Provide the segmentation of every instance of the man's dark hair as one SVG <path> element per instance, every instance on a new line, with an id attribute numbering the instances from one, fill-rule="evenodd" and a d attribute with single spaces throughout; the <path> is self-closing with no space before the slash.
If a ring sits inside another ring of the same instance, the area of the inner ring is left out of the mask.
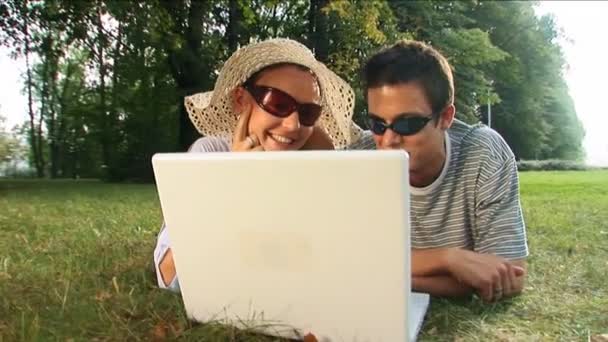
<path id="1" fill-rule="evenodd" d="M 412 82 L 417 82 L 422 88 L 432 108 L 434 118 L 437 118 L 443 109 L 454 102 L 454 87 L 452 71 L 448 62 L 437 50 L 421 42 L 408 40 L 402 40 L 372 56 L 363 67 L 363 78 L 365 94 L 369 88 L 376 88 L 388 85 L 395 85 Z"/>

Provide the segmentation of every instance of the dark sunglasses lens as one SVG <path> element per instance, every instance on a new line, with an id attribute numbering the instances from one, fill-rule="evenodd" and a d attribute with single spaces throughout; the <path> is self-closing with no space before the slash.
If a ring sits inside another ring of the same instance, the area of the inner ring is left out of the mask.
<path id="1" fill-rule="evenodd" d="M 379 135 L 384 134 L 386 127 L 382 121 L 378 119 L 371 117 L 370 117 L 368 121 L 370 129 L 374 134 L 378 134 Z"/>
<path id="2" fill-rule="evenodd" d="M 259 101 L 263 108 L 271 114 L 283 118 L 289 116 L 295 109 L 295 104 L 291 98 L 280 92 L 273 89 L 266 89 L 262 97 Z"/>
<path id="3" fill-rule="evenodd" d="M 322 110 L 321 106 L 314 104 L 304 104 L 300 105 L 298 111 L 300 123 L 305 126 L 313 126 L 321 114 Z"/>
<path id="4" fill-rule="evenodd" d="M 408 118 L 399 118 L 395 120 L 392 126 L 395 132 L 401 135 L 412 135 L 420 131 L 425 126 L 428 121 L 428 119 L 424 117 L 412 117 Z"/>
<path id="5" fill-rule="evenodd" d="M 300 123 L 305 126 L 313 126 L 321 114 L 322 110 L 321 106 L 314 104 L 305 104 L 299 105 L 291 96 L 276 89 L 259 87 L 253 86 L 251 92 L 257 102 L 264 110 L 273 115 L 280 118 L 286 118 L 297 110 L 298 111 Z"/>

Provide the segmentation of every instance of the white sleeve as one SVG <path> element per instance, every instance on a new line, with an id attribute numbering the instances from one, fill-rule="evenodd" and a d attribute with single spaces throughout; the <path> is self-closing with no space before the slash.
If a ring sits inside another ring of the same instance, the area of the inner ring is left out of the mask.
<path id="1" fill-rule="evenodd" d="M 167 227 L 164 222 L 157 239 L 157 243 L 154 252 L 154 261 L 156 272 L 158 286 L 161 288 L 179 292 L 180 288 L 177 275 L 167 284 L 165 284 L 160 273 L 159 266 L 171 244 L 170 243 Z M 188 150 L 188 152 L 193 153 L 218 152 L 226 152 L 230 150 L 230 144 L 228 139 L 216 137 L 203 137 L 198 139 L 192 144 Z"/>
<path id="2" fill-rule="evenodd" d="M 154 261 L 157 279 L 158 286 L 164 289 L 168 289 L 176 292 L 180 291 L 179 283 L 177 275 L 168 283 L 170 284 L 165 284 L 160 273 L 160 263 L 163 259 L 167 251 L 170 247 L 170 243 L 167 226 L 163 223 L 163 225 L 157 239 L 157 243 L 154 252 Z"/>
<path id="3" fill-rule="evenodd" d="M 230 142 L 227 138 L 217 137 L 203 137 L 196 140 L 189 148 L 188 152 L 194 153 L 217 152 L 230 152 Z"/>

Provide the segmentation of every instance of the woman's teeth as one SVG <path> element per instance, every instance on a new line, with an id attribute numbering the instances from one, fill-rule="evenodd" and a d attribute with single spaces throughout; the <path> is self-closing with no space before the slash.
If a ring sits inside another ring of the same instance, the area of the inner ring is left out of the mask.
<path id="1" fill-rule="evenodd" d="M 271 137 L 275 140 L 281 143 L 286 144 L 290 144 L 294 141 L 293 140 L 279 135 L 271 134 Z"/>

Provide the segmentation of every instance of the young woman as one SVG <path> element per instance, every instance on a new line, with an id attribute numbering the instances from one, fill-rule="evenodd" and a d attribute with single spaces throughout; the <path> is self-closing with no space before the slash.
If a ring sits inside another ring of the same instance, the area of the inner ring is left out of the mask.
<path id="1" fill-rule="evenodd" d="M 190 148 L 189 152 L 269 151 L 343 148 L 360 138 L 361 131 L 352 121 L 354 105 L 354 92 L 347 83 L 315 59 L 311 51 L 300 43 L 286 39 L 272 39 L 263 42 L 251 44 L 236 51 L 223 65 L 213 91 L 186 97 L 185 104 L 192 122 L 204 137 L 197 140 Z M 158 236 L 154 259 L 159 287 L 179 291 L 179 286 L 169 240 L 169 231 L 164 225 Z"/>

